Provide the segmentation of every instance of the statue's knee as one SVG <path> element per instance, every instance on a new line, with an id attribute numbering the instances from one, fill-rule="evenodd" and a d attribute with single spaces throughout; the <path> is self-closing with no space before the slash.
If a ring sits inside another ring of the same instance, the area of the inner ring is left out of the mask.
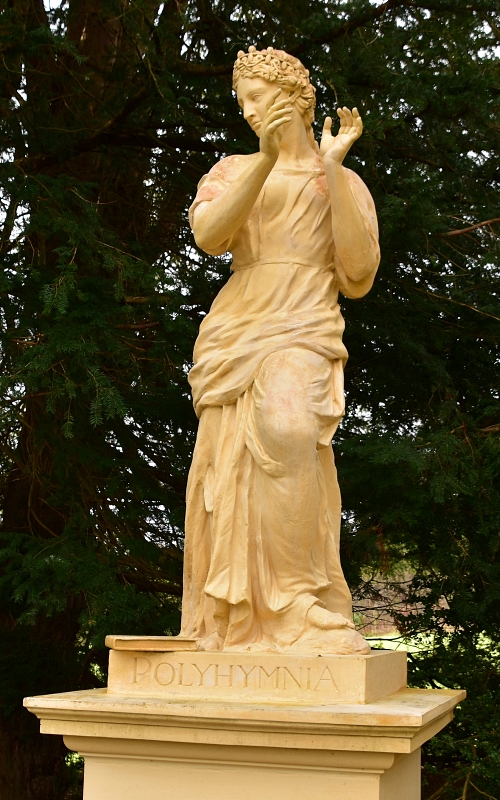
<path id="1" fill-rule="evenodd" d="M 293 418 L 270 404 L 261 408 L 257 416 L 257 432 L 266 450 L 280 461 L 286 461 L 302 459 L 309 453 L 316 452 L 317 433 L 310 416 L 305 409 L 303 414 L 294 414 Z"/>
<path id="2" fill-rule="evenodd" d="M 280 461 L 288 461 L 303 458 L 309 453 L 315 453 L 318 435 L 316 418 L 311 409 L 310 385 L 314 377 L 309 362 L 312 356 L 317 359 L 316 355 L 297 348 L 271 354 L 264 362 L 254 385 L 255 420 L 259 435 L 266 450 Z"/>

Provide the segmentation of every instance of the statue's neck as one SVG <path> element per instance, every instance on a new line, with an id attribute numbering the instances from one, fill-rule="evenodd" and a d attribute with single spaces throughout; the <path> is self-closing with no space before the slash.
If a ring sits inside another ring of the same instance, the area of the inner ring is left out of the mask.
<path id="1" fill-rule="evenodd" d="M 307 162 L 315 163 L 317 160 L 317 155 L 310 142 L 302 118 L 298 116 L 293 118 L 289 125 L 285 127 L 280 147 L 280 154 L 276 166 L 284 166 L 297 165 L 306 166 Z"/>

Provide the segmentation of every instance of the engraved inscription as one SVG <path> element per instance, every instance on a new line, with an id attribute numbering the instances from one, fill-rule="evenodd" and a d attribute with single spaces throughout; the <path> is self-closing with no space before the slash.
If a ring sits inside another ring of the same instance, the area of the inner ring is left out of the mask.
<path id="1" fill-rule="evenodd" d="M 155 670 L 154 676 L 154 680 L 158 683 L 163 686 L 171 685 L 175 678 L 175 671 L 171 663 L 163 662 L 158 664 Z"/>
<path id="2" fill-rule="evenodd" d="M 193 681 L 187 682 L 183 682 L 184 676 L 184 670 L 185 664 L 183 663 L 179 663 L 179 685 L 182 686 L 193 686 Z M 192 667 L 194 665 L 187 665 Z"/>
<path id="3" fill-rule="evenodd" d="M 244 681 L 243 688 L 248 688 L 248 679 L 252 672 L 258 668 L 255 665 L 247 669 L 241 665 L 238 665 L 238 668 L 243 672 L 245 677 Z"/>
<path id="4" fill-rule="evenodd" d="M 325 667 L 317 683 L 316 682 L 315 690 L 318 690 L 318 688 L 322 682 L 328 683 L 334 687 L 338 691 L 336 684 L 329 668 L 330 667 Z"/>
<path id="5" fill-rule="evenodd" d="M 137 683 L 140 678 L 142 678 L 150 672 L 151 668 L 151 662 L 149 659 L 142 657 L 135 657 L 134 659 L 133 678 L 132 683 Z"/>
<path id="6" fill-rule="evenodd" d="M 203 671 L 197 664 L 193 664 L 194 669 L 197 670 L 200 676 L 200 681 L 199 685 L 203 687 L 203 679 L 206 672 L 211 669 L 212 665 L 210 663 Z"/>
<path id="7" fill-rule="evenodd" d="M 338 694 L 339 690 L 330 667 L 323 662 L 313 666 L 287 666 L 274 663 L 246 665 L 242 664 L 215 663 L 184 660 L 163 660 L 158 663 L 143 656 L 137 656 L 132 659 L 131 678 L 132 684 L 188 689 L 230 689 L 271 692 L 319 692 L 327 690 L 329 694 Z"/>
<path id="8" fill-rule="evenodd" d="M 279 688 L 279 684 L 280 670 L 284 668 L 278 667 L 268 673 L 266 669 L 262 665 L 259 668 L 259 684 L 258 688 L 272 688 L 276 689 Z M 265 676 L 269 679 L 271 679 L 271 683 L 263 684 L 263 676 Z M 274 685 L 272 682 L 274 676 Z"/>
<path id="9" fill-rule="evenodd" d="M 221 670 L 221 665 L 215 665 L 215 680 L 214 685 L 217 687 L 221 685 L 229 687 L 233 686 L 233 665 L 228 665 L 227 671 Z M 227 684 L 223 683 L 227 679 Z M 222 684 L 219 682 L 222 678 Z"/>
<path id="10" fill-rule="evenodd" d="M 298 678 L 288 667 L 281 667 L 283 679 L 283 689 L 289 688 L 288 679 L 290 682 L 290 688 L 293 688 L 294 685 L 300 689 L 302 688 L 300 676 Z"/>

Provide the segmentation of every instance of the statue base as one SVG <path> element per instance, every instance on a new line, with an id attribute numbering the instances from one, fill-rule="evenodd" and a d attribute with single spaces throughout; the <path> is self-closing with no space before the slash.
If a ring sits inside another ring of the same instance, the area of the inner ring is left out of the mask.
<path id="1" fill-rule="evenodd" d="M 325 796 L 347 800 L 420 800 L 420 746 L 444 727 L 452 718 L 454 706 L 464 697 L 464 692 L 448 690 L 404 690 L 370 704 L 298 705 L 291 704 L 167 701 L 162 698 L 111 695 L 104 689 L 28 698 L 25 705 L 40 718 L 42 733 L 63 735 L 66 746 L 85 757 L 84 800 L 166 800 L 251 800 L 309 800 Z"/>
<path id="2" fill-rule="evenodd" d="M 110 651 L 109 688 L 25 698 L 25 706 L 40 718 L 42 733 L 62 735 L 67 747 L 85 757 L 84 800 L 146 800 L 245 800 L 309 800 L 323 796 L 346 800 L 420 800 L 420 747 L 453 719 L 453 709 L 465 696 L 465 692 L 442 689 L 406 689 L 406 653 L 375 651 L 366 656 L 297 656 L 262 653 L 198 653 L 191 650 L 158 652 L 159 640 L 147 640 L 147 650 L 127 650 L 142 644 L 136 637 L 128 643 L 123 638 L 109 641 L 120 649 Z"/>
<path id="3" fill-rule="evenodd" d="M 225 699 L 232 701 L 313 703 L 370 703 L 405 688 L 407 673 L 405 652 L 372 651 L 369 655 L 307 655 L 236 652 L 166 652 L 121 649 L 110 651 L 108 682 L 108 693 L 131 696 L 155 696 L 174 701 L 186 698 L 201 700 Z"/>
<path id="4" fill-rule="evenodd" d="M 379 651 L 366 656 L 286 656 L 259 654 L 136 651 L 111 651 L 109 688 L 27 698 L 24 705 L 41 719 L 41 733 L 63 735 L 67 747 L 85 757 L 84 800 L 165 800 L 275 800 L 309 800 L 320 796 L 345 800 L 420 800 L 420 747 L 452 719 L 454 706 L 466 696 L 464 691 L 407 689 L 397 685 L 405 675 L 405 654 Z M 397 686 L 385 696 L 375 696 Z"/>

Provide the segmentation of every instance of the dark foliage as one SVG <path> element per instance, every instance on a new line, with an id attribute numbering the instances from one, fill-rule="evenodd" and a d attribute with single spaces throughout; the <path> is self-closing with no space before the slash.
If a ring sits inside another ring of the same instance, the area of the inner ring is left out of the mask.
<path id="1" fill-rule="evenodd" d="M 255 2 L 120 0 L 66 0 L 48 12 L 40 0 L 8 0 L 0 15 L 1 258 L 0 488 L 3 498 L 0 588 L 1 797 L 7 800 L 61 800 L 73 796 L 74 769 L 64 767 L 62 747 L 55 737 L 41 737 L 20 703 L 24 695 L 101 685 L 106 666 L 105 633 L 175 633 L 179 619 L 184 489 L 196 427 L 186 377 L 197 327 L 228 271 L 225 259 L 209 259 L 195 249 L 186 222 L 186 210 L 200 176 L 223 154 L 254 151 L 256 144 L 230 95 L 231 64 L 240 47 L 277 45 L 302 58 L 318 85 L 318 121 L 338 104 L 360 107 L 366 129 L 348 162 L 369 184 L 379 211 L 383 258 L 376 287 L 364 301 L 344 301 L 350 359 L 347 369 L 348 414 L 335 443 L 345 507 L 344 564 L 356 597 L 375 606 L 390 604 L 402 636 L 421 646 L 412 658 L 412 682 L 419 686 L 464 686 L 470 693 L 454 724 L 427 747 L 424 776 L 429 799 L 500 797 L 500 500 L 500 410 L 498 208 L 499 15 L 489 0 L 389 0 L 385 3 L 261 0 Z"/>

